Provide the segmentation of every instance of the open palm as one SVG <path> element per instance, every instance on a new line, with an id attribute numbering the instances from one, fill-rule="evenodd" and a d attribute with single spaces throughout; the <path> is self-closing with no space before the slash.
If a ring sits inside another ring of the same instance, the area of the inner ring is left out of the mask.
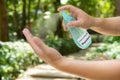
<path id="1" fill-rule="evenodd" d="M 45 45 L 43 41 L 37 37 L 33 36 L 32 35 L 29 31 L 28 29 L 24 29 L 23 32 L 23 33 L 25 36 L 27 40 L 31 46 L 34 50 L 37 55 L 44 61 L 49 64 L 55 66 L 59 65 L 60 62 L 62 62 L 63 57 L 56 49 L 49 47 L 46 45 Z"/>

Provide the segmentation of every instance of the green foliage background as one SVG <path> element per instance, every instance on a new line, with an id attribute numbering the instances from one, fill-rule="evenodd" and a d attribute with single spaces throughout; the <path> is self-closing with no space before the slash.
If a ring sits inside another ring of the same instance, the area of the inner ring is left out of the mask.
<path id="1" fill-rule="evenodd" d="M 56 1 L 58 0 L 33 0 L 35 1 L 26 0 L 26 25 L 24 26 L 28 27 L 30 22 L 31 23 L 33 24 L 33 28 L 37 26 L 33 23 L 40 25 L 39 22 L 36 22 L 40 17 L 41 16 L 45 15 L 46 12 L 55 13 L 57 12 L 57 8 L 60 6 L 65 5 L 73 5 L 83 10 L 89 14 L 90 15 L 96 17 L 110 17 L 115 15 L 113 15 L 114 11 L 114 2 L 116 1 L 112 0 L 88 0 L 90 1 L 86 0 L 68 0 L 67 3 L 62 4 L 61 5 L 60 0 Z M 22 20 L 22 12 L 23 4 L 22 0 L 16 1 L 18 0 L 11 1 L 13 0 L 7 0 L 7 6 L 8 18 L 9 32 L 10 38 L 11 40 L 16 39 L 17 39 L 17 34 L 18 30 L 23 26 L 21 26 Z M 50 23 L 45 24 L 49 26 Z M 37 4 L 39 3 L 40 5 L 38 6 Z M 37 16 L 36 14 L 37 12 Z"/>
<path id="2" fill-rule="evenodd" d="M 23 41 L 18 41 L 14 42 L 5 42 L 7 43 L 0 42 L 0 78 L 3 80 L 14 80 L 18 75 L 19 74 L 23 72 L 27 69 L 27 67 L 36 65 L 42 63 L 42 60 L 38 59 L 38 58 L 35 54 L 34 56 L 34 51 L 32 49 L 29 45 L 29 44 Z"/>

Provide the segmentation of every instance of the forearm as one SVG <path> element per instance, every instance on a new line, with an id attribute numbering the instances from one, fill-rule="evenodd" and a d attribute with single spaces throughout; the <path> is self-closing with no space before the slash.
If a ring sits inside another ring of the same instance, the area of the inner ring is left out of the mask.
<path id="1" fill-rule="evenodd" d="M 120 36 L 120 17 L 115 17 L 111 18 L 95 18 L 94 21 L 94 26 L 92 27 L 90 28 L 95 31 L 103 34 L 116 36 Z"/>
<path id="2" fill-rule="evenodd" d="M 96 80 L 119 80 L 120 78 L 120 61 L 113 61 L 115 60 L 111 61 L 86 61 L 70 60 L 67 59 L 63 61 L 62 64 L 61 63 L 59 67 L 57 67 L 57 68 L 65 72 L 66 72 L 80 76 L 86 78 Z"/>

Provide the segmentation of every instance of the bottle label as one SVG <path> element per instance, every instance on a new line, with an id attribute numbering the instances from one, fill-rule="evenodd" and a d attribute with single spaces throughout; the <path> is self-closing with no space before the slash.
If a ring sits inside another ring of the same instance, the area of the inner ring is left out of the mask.
<path id="1" fill-rule="evenodd" d="M 77 41 L 78 41 L 78 42 L 81 46 L 85 46 L 88 45 L 88 44 L 90 40 L 90 36 L 88 32 L 86 32 L 81 36 L 79 37 Z"/>

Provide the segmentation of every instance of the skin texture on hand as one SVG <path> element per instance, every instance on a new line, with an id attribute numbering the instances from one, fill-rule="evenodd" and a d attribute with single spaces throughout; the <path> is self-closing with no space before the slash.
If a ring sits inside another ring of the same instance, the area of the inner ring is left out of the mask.
<path id="1" fill-rule="evenodd" d="M 58 11 L 67 10 L 70 12 L 71 16 L 72 16 L 77 19 L 75 20 L 77 21 L 70 21 L 68 24 L 69 26 L 74 27 L 81 27 L 87 29 L 88 29 L 93 26 L 94 22 L 94 18 L 90 16 L 86 13 L 83 11 L 82 10 L 70 5 L 66 5 L 68 6 L 63 6 L 59 8 L 58 7 Z"/>
<path id="2" fill-rule="evenodd" d="M 25 36 L 27 40 L 31 46 L 34 50 L 35 52 L 39 57 L 40 58 L 46 62 L 47 63 L 55 67 L 61 64 L 59 63 L 62 62 L 63 57 L 58 51 L 53 48 L 49 47 L 46 45 L 45 45 L 43 41 L 37 37 L 35 37 L 30 33 L 28 29 L 24 29 L 23 32 L 23 33 Z"/>

